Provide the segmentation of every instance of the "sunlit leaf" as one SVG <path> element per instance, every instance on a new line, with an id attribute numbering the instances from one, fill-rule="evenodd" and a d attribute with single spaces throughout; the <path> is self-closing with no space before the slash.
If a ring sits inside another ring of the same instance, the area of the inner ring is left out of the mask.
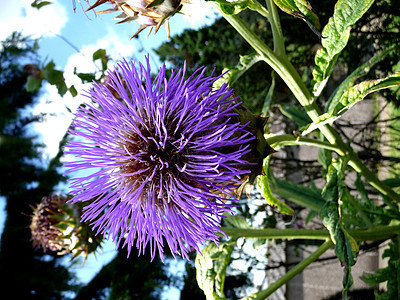
<path id="1" fill-rule="evenodd" d="M 272 192 L 270 186 L 270 181 L 271 179 L 275 179 L 271 176 L 269 176 L 270 170 L 269 165 L 268 167 L 270 157 L 267 157 L 264 161 L 264 166 L 263 168 L 265 175 L 258 175 L 257 178 L 257 185 L 262 195 L 266 200 L 268 204 L 277 209 L 282 213 L 290 215 L 294 215 L 294 210 L 289 206 L 275 197 Z"/>
<path id="2" fill-rule="evenodd" d="M 226 299 L 223 291 L 226 273 L 226 268 L 228 267 L 234 247 L 228 242 L 223 242 L 218 246 L 213 243 L 208 244 L 196 257 L 195 263 L 196 271 L 196 277 L 199 287 L 204 291 L 207 300 L 222 300 Z"/>
<path id="3" fill-rule="evenodd" d="M 243 228 L 248 229 L 252 228 L 242 216 L 238 215 L 232 215 L 227 213 L 223 215 L 225 216 L 224 220 L 224 224 L 225 223 L 230 226 L 236 228 Z"/>
<path id="4" fill-rule="evenodd" d="M 348 90 L 354 85 L 355 81 L 368 73 L 373 66 L 384 58 L 390 53 L 396 50 L 400 50 L 400 45 L 394 45 L 382 51 L 370 59 L 355 70 L 348 76 L 346 78 L 336 89 L 332 94 L 328 101 L 325 112 L 331 111 L 339 102 L 344 93 Z"/>
<path id="5" fill-rule="evenodd" d="M 328 123 L 331 123 L 338 119 L 347 111 L 354 105 L 365 98 L 369 94 L 377 91 L 382 89 L 400 86 L 400 71 L 385 78 L 376 80 L 370 80 L 362 82 L 352 87 L 345 92 L 343 94 L 339 101 L 335 107 L 331 107 L 330 111 L 318 117 L 317 120 L 302 129 L 302 134 L 305 135 L 322 126 Z"/>
<path id="6" fill-rule="evenodd" d="M 223 13 L 227 15 L 233 15 L 237 14 L 246 9 L 251 5 L 251 1 L 249 0 L 230 1 L 222 0 L 212 0 L 220 5 L 220 8 Z"/>
<path id="7" fill-rule="evenodd" d="M 347 231 L 344 226 L 344 222 L 340 212 L 342 203 L 346 194 L 345 191 L 344 174 L 343 170 L 344 166 L 342 161 L 333 161 L 328 170 L 327 179 L 327 183 L 322 192 L 322 196 L 326 202 L 320 213 L 324 225 L 329 231 L 331 238 L 335 245 L 335 253 L 344 266 L 344 271 L 343 286 L 345 291 L 354 283 L 351 275 L 351 268 L 355 263 L 355 259 L 359 249 L 356 241 Z"/>
<path id="8" fill-rule="evenodd" d="M 291 15 L 301 19 L 305 21 L 315 33 L 319 35 L 320 25 L 319 18 L 313 10 L 310 4 L 307 0 L 274 0 L 275 4 L 283 11 Z"/>
<path id="9" fill-rule="evenodd" d="M 241 56 L 237 65 L 228 69 L 225 69 L 224 72 L 226 72 L 223 76 L 214 83 L 214 87 L 216 88 L 220 88 L 223 83 L 227 83 L 231 86 L 236 81 L 249 69 L 256 63 L 260 61 L 261 60 L 261 56 L 260 55 L 256 53 L 252 53 L 252 54 Z"/>
<path id="10" fill-rule="evenodd" d="M 322 32 L 322 48 L 317 51 L 315 58 L 315 67 L 313 70 L 313 92 L 314 96 L 319 96 L 329 77 L 340 53 L 344 49 L 347 44 L 350 34 L 351 27 L 359 20 L 372 4 L 375 0 L 340 0 L 336 3 L 333 16 L 330 18 L 328 23 L 324 28 Z"/>

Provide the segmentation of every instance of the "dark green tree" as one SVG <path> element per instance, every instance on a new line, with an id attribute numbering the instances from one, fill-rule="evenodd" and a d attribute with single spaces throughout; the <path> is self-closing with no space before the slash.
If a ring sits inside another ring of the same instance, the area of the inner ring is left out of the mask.
<path id="1" fill-rule="evenodd" d="M 35 104 L 37 93 L 29 93 L 24 89 L 29 73 L 23 67 L 38 63 L 38 58 L 33 42 L 14 32 L 7 40 L 3 41 L 0 54 L 0 195 L 6 198 L 6 211 L 7 215 L 3 232 L 1 237 L 0 256 L 0 283 L 3 299 L 64 299 L 63 292 L 70 290 L 71 273 L 61 264 L 60 258 L 50 253 L 45 254 L 40 250 L 33 249 L 30 239 L 29 223 L 33 205 L 39 202 L 42 197 L 53 192 L 55 186 L 64 179 L 57 169 L 60 165 L 61 152 L 47 164 L 43 159 L 41 152 L 43 146 L 37 143 L 33 134 L 28 132 L 28 124 L 39 120 L 40 116 L 29 115 L 24 109 Z"/>
<path id="2" fill-rule="evenodd" d="M 139 256 L 133 251 L 127 259 L 127 253 L 125 249 L 119 249 L 115 258 L 100 270 L 98 274 L 85 286 L 80 289 L 75 300 L 87 300 L 105 298 L 115 300 L 129 300 L 134 299 L 153 300 L 160 299 L 163 288 L 173 282 L 173 278 L 167 275 L 166 267 L 157 256 L 152 262 L 149 253 Z"/>

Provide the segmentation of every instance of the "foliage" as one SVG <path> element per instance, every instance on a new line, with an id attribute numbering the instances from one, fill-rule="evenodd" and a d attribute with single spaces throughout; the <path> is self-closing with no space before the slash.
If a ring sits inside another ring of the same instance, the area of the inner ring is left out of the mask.
<path id="1" fill-rule="evenodd" d="M 168 278 L 166 268 L 158 258 L 150 262 L 150 256 L 148 255 L 143 258 L 138 258 L 135 253 L 128 258 L 126 250 L 119 250 L 115 258 L 102 268 L 88 284 L 79 290 L 75 298 L 77 300 L 99 299 L 101 297 L 107 297 L 107 299 L 147 299 L 145 300 L 159 299 L 165 286 L 171 284 L 172 278 Z"/>
<path id="2" fill-rule="evenodd" d="M 250 168 L 252 172 L 238 189 L 239 197 L 255 177 L 264 204 L 254 204 L 242 197 L 237 204 L 237 217 L 226 216 L 219 244 L 208 243 L 197 256 L 195 262 L 197 282 L 208 299 L 227 299 L 232 290 L 227 288 L 233 263 L 238 256 L 249 261 L 238 245 L 241 237 L 244 244 L 250 242 L 254 248 L 267 245 L 270 240 L 298 239 L 318 246 L 316 250 L 265 289 L 261 287 L 244 299 L 264 299 L 290 280 L 332 247 L 343 268 L 343 297 L 353 283 L 351 269 L 361 248 L 371 241 L 389 241 L 389 247 L 383 254 L 389 261 L 388 266 L 362 278 L 371 286 L 387 281 L 388 291 L 376 294 L 377 299 L 395 299 L 399 297 L 399 191 L 398 176 L 389 180 L 378 178 L 376 170 L 383 167 L 362 159 L 362 155 L 337 125 L 344 113 L 353 111 L 367 97 L 375 100 L 377 94 L 398 105 L 400 86 L 399 74 L 400 46 L 399 30 L 400 10 L 398 0 L 348 0 L 326 1 L 286 0 L 267 0 L 265 5 L 253 0 L 235 1 L 213 0 L 207 2 L 218 10 L 223 18 L 217 20 L 214 25 L 195 30 L 186 30 L 155 50 L 162 61 L 169 61 L 176 68 L 185 64 L 188 75 L 204 65 L 209 73 L 223 74 L 215 87 L 226 83 L 239 94 L 244 104 L 259 122 L 256 146 L 272 147 L 270 151 L 253 150 L 263 154 L 263 166 Z M 0 186 L 0 193 L 11 196 L 28 182 L 37 182 L 49 172 L 60 179 L 55 170 L 58 160 L 47 170 L 38 169 L 30 161 L 38 157 L 34 144 L 26 138 L 7 140 L 17 133 L 24 135 L 23 124 L 32 120 L 20 119 L 17 109 L 30 102 L 15 95 L 38 91 L 44 81 L 56 86 L 60 95 L 65 95 L 68 89 L 73 96 L 77 95 L 76 89 L 65 84 L 63 73 L 51 62 L 30 64 L 27 73 L 0 77 L 0 82 L 9 88 L 5 83 L 18 82 L 16 90 L 9 92 L 17 101 L 9 101 L 10 106 L 1 103 L 10 116 L 2 125 L 6 133 L 2 135 L 3 164 L 11 177 L 20 176 L 25 181 L 14 181 L 8 185 Z M 134 265 L 126 264 L 120 255 L 107 266 L 85 287 L 80 290 L 78 298 L 85 299 L 105 296 L 108 292 L 113 299 L 136 297 L 152 299 L 167 281 L 158 260 L 154 262 L 154 270 L 141 260 L 136 260 Z M 309 186 L 274 176 L 274 151 L 304 144 L 319 148 L 319 170 L 321 182 L 317 188 L 312 181 Z M 324 228 L 274 228 L 278 222 L 298 213 L 305 208 L 309 213 L 306 221 L 317 219 Z M 109 59 L 104 48 L 93 53 L 93 61 L 102 63 L 98 74 L 75 73 L 83 82 L 104 81 Z M 262 117 L 277 114 L 277 106 L 289 125 L 286 134 L 270 132 L 271 126 L 265 125 Z M 4 55 L 6 64 L 12 62 L 13 49 L 18 53 L 30 54 L 32 50 L 12 48 Z M 28 150 L 29 155 L 17 152 L 14 158 L 7 153 L 14 143 Z M 148 271 L 152 278 L 135 276 L 137 268 Z M 256 216 L 260 211 L 269 212 L 257 226 Z M 38 9 L 50 3 L 36 0 L 32 5 Z M 23 167 L 14 169 L 9 162 L 14 160 Z M 400 162 L 396 145 L 392 159 Z M 3 70 L 5 74 L 18 68 L 14 65 Z M 129 4 L 123 3 L 121 9 L 132 10 Z M 185 282 L 190 282 L 190 270 L 189 266 Z M 21 92 L 21 84 L 24 80 L 26 90 Z M 99 211 L 95 217 L 106 218 Z M 227 170 L 216 170 L 219 175 Z M 2 249 L 0 260 L 6 252 Z M 148 237 L 140 237 L 147 243 Z"/>
<path id="3" fill-rule="evenodd" d="M 0 169 L 0 195 L 6 198 L 6 209 L 7 215 L 1 239 L 0 258 L 0 280 L 2 288 L 2 297 L 9 299 L 13 298 L 30 299 L 60 299 L 64 292 L 74 289 L 71 273 L 61 263 L 60 257 L 50 254 L 44 254 L 32 248 L 29 228 L 31 209 L 43 196 L 52 192 L 54 188 L 64 178 L 57 169 L 60 165 L 59 155 L 47 163 L 43 162 L 41 151 L 42 145 L 38 144 L 32 134 L 28 134 L 27 125 L 40 119 L 40 116 L 27 115 L 22 112 L 24 108 L 35 103 L 37 93 L 26 92 L 25 85 L 29 74 L 24 70 L 23 63 L 36 63 L 38 59 L 34 47 L 34 42 L 16 33 L 3 42 L 0 57 Z"/>

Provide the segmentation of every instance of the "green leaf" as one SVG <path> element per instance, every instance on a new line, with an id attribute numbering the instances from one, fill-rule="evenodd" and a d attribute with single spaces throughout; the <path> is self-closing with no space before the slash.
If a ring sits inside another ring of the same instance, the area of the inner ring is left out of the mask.
<path id="1" fill-rule="evenodd" d="M 368 94 L 375 92 L 382 89 L 398 86 L 400 85 L 400 71 L 382 79 L 365 81 L 358 84 L 354 86 L 345 92 L 340 99 L 339 103 L 329 112 L 332 114 L 336 114 L 344 110 L 346 111 L 353 105 L 357 102 L 364 99 Z"/>
<path id="2" fill-rule="evenodd" d="M 272 192 L 270 186 L 270 180 L 274 181 L 274 177 L 271 174 L 270 167 L 269 169 L 269 164 L 270 156 L 264 159 L 264 165 L 263 170 L 265 174 L 266 175 L 258 175 L 257 178 L 257 185 L 262 195 L 266 200 L 269 205 L 274 207 L 284 214 L 293 215 L 295 211 L 286 204 L 275 197 Z"/>
<path id="3" fill-rule="evenodd" d="M 26 84 L 25 83 L 25 88 L 27 92 L 34 92 L 39 90 L 42 85 L 42 80 L 32 76 L 28 76 Z"/>
<path id="4" fill-rule="evenodd" d="M 368 194 L 362 181 L 361 180 L 361 175 L 357 173 L 357 177 L 355 182 L 355 186 L 361 198 L 360 204 L 363 209 L 367 214 L 374 224 L 386 225 L 390 223 L 391 221 L 396 220 L 400 220 L 400 212 L 397 206 L 393 205 L 390 201 L 387 201 L 388 206 L 376 206 L 372 200 L 368 196 Z M 383 197 L 384 203 L 387 198 Z"/>
<path id="5" fill-rule="evenodd" d="M 106 56 L 106 50 L 104 49 L 99 49 L 93 53 L 93 61 L 100 59 L 101 59 Z"/>
<path id="6" fill-rule="evenodd" d="M 237 65 L 229 69 L 229 73 L 227 68 L 223 71 L 226 72 L 224 75 L 214 83 L 214 87 L 216 88 L 220 88 L 222 84 L 228 82 L 229 86 L 232 86 L 234 83 L 236 81 L 249 69 L 256 63 L 260 61 L 261 60 L 261 56 L 260 55 L 256 53 L 252 53 L 252 54 L 241 56 Z"/>
<path id="7" fill-rule="evenodd" d="M 31 3 L 31 6 L 38 9 L 38 10 L 43 7 L 47 5 L 52 4 L 52 3 L 48 1 L 36 0 L 35 1 Z"/>
<path id="8" fill-rule="evenodd" d="M 232 253 L 234 248 L 229 242 L 219 243 L 219 247 L 213 243 L 208 244 L 196 257 L 195 261 L 196 273 L 196 277 L 199 287 L 204 291 L 207 300 L 222 300 L 226 298 L 223 292 L 224 288 L 224 283 L 226 274 L 226 270 L 230 262 Z"/>
<path id="9" fill-rule="evenodd" d="M 211 0 L 219 4 L 222 12 L 227 15 L 235 15 L 246 9 L 251 5 L 251 1 L 249 0 L 240 0 L 231 2 L 224 0 Z"/>
<path id="10" fill-rule="evenodd" d="M 232 226 L 230 227 L 239 228 L 250 229 L 252 228 L 242 216 L 237 215 L 233 215 L 226 213 L 224 213 L 225 218 L 223 219 L 226 224 Z"/>
<path id="11" fill-rule="evenodd" d="M 383 181 L 384 183 L 392 188 L 395 188 L 400 187 L 400 177 L 398 175 L 394 175 L 397 176 L 393 178 L 389 178 Z"/>
<path id="12" fill-rule="evenodd" d="M 357 177 L 355 182 L 355 186 L 360 195 L 361 199 L 363 202 L 364 203 L 371 207 L 374 206 L 373 202 L 368 196 L 368 194 L 362 181 L 361 180 L 361 176 L 358 172 L 357 175 Z"/>
<path id="13" fill-rule="evenodd" d="M 61 81 L 56 84 L 56 85 L 59 95 L 61 96 L 65 95 L 65 93 L 69 90 L 67 86 L 64 81 Z"/>
<path id="14" fill-rule="evenodd" d="M 313 70 L 313 81 L 312 83 L 314 96 L 319 96 L 329 77 L 340 53 L 344 49 L 347 44 L 350 34 L 351 27 L 359 20 L 372 4 L 375 0 L 340 0 L 336 3 L 333 16 L 330 18 L 328 23 L 324 28 L 322 32 L 322 48 L 317 51 L 315 58 L 315 66 Z"/>
<path id="15" fill-rule="evenodd" d="M 313 10 L 310 4 L 307 0 L 274 0 L 275 4 L 283 11 L 293 16 L 301 19 L 305 21 L 316 34 L 319 35 L 320 25 L 319 19 Z"/>
<path id="16" fill-rule="evenodd" d="M 152 3 L 147 4 L 146 8 L 151 8 L 161 4 L 166 0 L 155 0 L 151 2 Z M 166 1 L 167 3 L 169 2 L 167 1 Z"/>
<path id="17" fill-rule="evenodd" d="M 95 75 L 91 73 L 75 73 L 82 81 L 83 83 L 92 82 L 95 80 Z"/>
<path id="18" fill-rule="evenodd" d="M 294 182 L 278 179 L 274 178 L 274 180 L 270 181 L 270 188 L 272 192 L 292 202 L 307 208 L 318 211 L 322 208 L 325 203 L 321 195 L 321 191 L 317 189 L 294 183 Z"/>
<path id="19" fill-rule="evenodd" d="M 62 97 L 68 90 L 68 89 L 65 83 L 63 72 L 55 69 L 55 65 L 53 61 L 50 61 L 44 68 L 42 74 L 43 79 L 48 81 L 51 85 L 55 85 L 57 88 L 58 92 Z"/>
<path id="20" fill-rule="evenodd" d="M 326 202 L 320 213 L 324 225 L 329 231 L 331 238 L 335 245 L 335 253 L 344 266 L 344 272 L 343 285 L 345 292 L 352 285 L 353 281 L 350 269 L 355 263 L 356 255 L 359 249 L 356 241 L 347 231 L 344 226 L 344 222 L 341 216 L 341 207 L 340 203 L 343 203 L 345 194 L 344 172 L 345 164 L 341 161 L 333 161 L 328 170 L 327 179 L 327 183 L 322 192 L 322 196 Z"/>
<path id="21" fill-rule="evenodd" d="M 43 78 L 47 80 L 50 84 L 54 85 L 58 83 L 61 80 L 63 80 L 63 73 L 60 71 L 55 69 L 55 65 L 53 61 L 51 61 L 44 67 L 43 72 Z"/>
<path id="22" fill-rule="evenodd" d="M 387 282 L 387 290 L 381 294 L 376 294 L 376 299 L 383 299 L 387 300 L 396 299 L 400 299 L 400 238 L 396 236 L 389 244 L 389 248 L 384 251 L 382 258 L 388 257 L 389 259 L 388 263 L 386 268 L 382 268 L 377 270 L 374 274 L 370 274 L 364 273 L 362 278 L 365 282 L 371 286 L 374 286 L 380 283 Z"/>
<path id="23" fill-rule="evenodd" d="M 74 86 L 73 84 L 69 89 L 70 92 L 73 97 L 75 97 L 79 94 L 78 93 L 75 87 Z"/>
<path id="24" fill-rule="evenodd" d="M 325 113 L 320 116 L 312 123 L 308 125 L 302 129 L 302 135 L 306 135 L 314 130 L 319 128 L 327 123 L 331 123 L 338 119 L 347 111 L 354 105 L 358 102 L 362 100 L 369 94 L 377 91 L 382 89 L 400 86 L 400 71 L 385 78 L 376 80 L 370 80 L 362 82 L 352 87 L 345 92 L 343 94 L 336 106 L 331 108 L 329 112 Z"/>
<path id="25" fill-rule="evenodd" d="M 390 53 L 397 49 L 400 50 L 400 45 L 393 45 L 382 51 L 370 59 L 365 63 L 352 72 L 336 89 L 332 94 L 328 101 L 325 112 L 327 112 L 333 109 L 339 102 L 344 93 L 353 86 L 356 80 L 365 75 L 368 74 L 369 70 L 378 62 L 384 58 Z"/>
<path id="26" fill-rule="evenodd" d="M 283 105 L 280 105 L 280 110 L 282 114 L 291 119 L 295 122 L 297 126 L 302 127 L 306 126 L 307 125 L 313 121 L 311 119 L 306 112 L 299 107 L 294 105 L 285 104 L 281 104 Z"/>
<path id="27" fill-rule="evenodd" d="M 64 231 L 68 229 L 69 227 L 69 225 L 64 223 L 59 223 L 55 226 L 62 231 Z"/>
<path id="28" fill-rule="evenodd" d="M 268 91 L 264 101 L 262 111 L 264 116 L 268 115 L 268 111 L 270 110 L 272 103 L 273 96 L 275 88 L 276 82 L 275 77 L 275 73 L 273 70 L 271 75 L 272 81 L 270 87 L 269 86 Z"/>
<path id="29" fill-rule="evenodd" d="M 239 215 L 232 215 L 228 213 L 224 213 L 224 226 L 229 227 L 245 229 L 254 229 L 253 227 L 249 225 L 245 218 Z M 246 241 L 250 241 L 252 244 L 254 249 L 256 249 L 260 246 L 262 246 L 266 244 L 267 243 L 267 239 L 263 238 L 252 238 L 246 237 Z"/>
<path id="30" fill-rule="evenodd" d="M 328 170 L 330 163 L 332 159 L 332 155 L 331 151 L 330 151 L 326 149 L 320 148 L 318 151 L 318 161 L 322 166 L 325 169 L 323 170 Z"/>

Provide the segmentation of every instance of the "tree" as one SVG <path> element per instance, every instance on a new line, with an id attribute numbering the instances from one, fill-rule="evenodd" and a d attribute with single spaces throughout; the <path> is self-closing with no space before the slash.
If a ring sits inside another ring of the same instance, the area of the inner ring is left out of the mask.
<path id="1" fill-rule="evenodd" d="M 60 165 L 61 152 L 47 164 L 43 161 L 41 150 L 43 146 L 35 142 L 35 136 L 27 132 L 27 125 L 40 119 L 40 116 L 26 115 L 23 110 L 34 103 L 39 93 L 30 93 L 25 90 L 25 86 L 29 73 L 24 69 L 24 65 L 38 63 L 38 57 L 33 42 L 17 33 L 13 33 L 9 38 L 2 42 L 2 48 L 0 54 L 0 170 L 0 195 L 5 197 L 7 217 L 1 239 L 0 258 L 0 284 L 2 288 L 2 297 L 9 299 L 62 299 L 64 291 L 70 290 L 71 275 L 65 266 L 61 265 L 61 259 L 52 253 L 43 254 L 41 250 L 33 250 L 30 238 L 29 223 L 33 205 L 40 201 L 42 197 L 53 192 L 54 188 L 64 178 L 57 169 Z"/>

